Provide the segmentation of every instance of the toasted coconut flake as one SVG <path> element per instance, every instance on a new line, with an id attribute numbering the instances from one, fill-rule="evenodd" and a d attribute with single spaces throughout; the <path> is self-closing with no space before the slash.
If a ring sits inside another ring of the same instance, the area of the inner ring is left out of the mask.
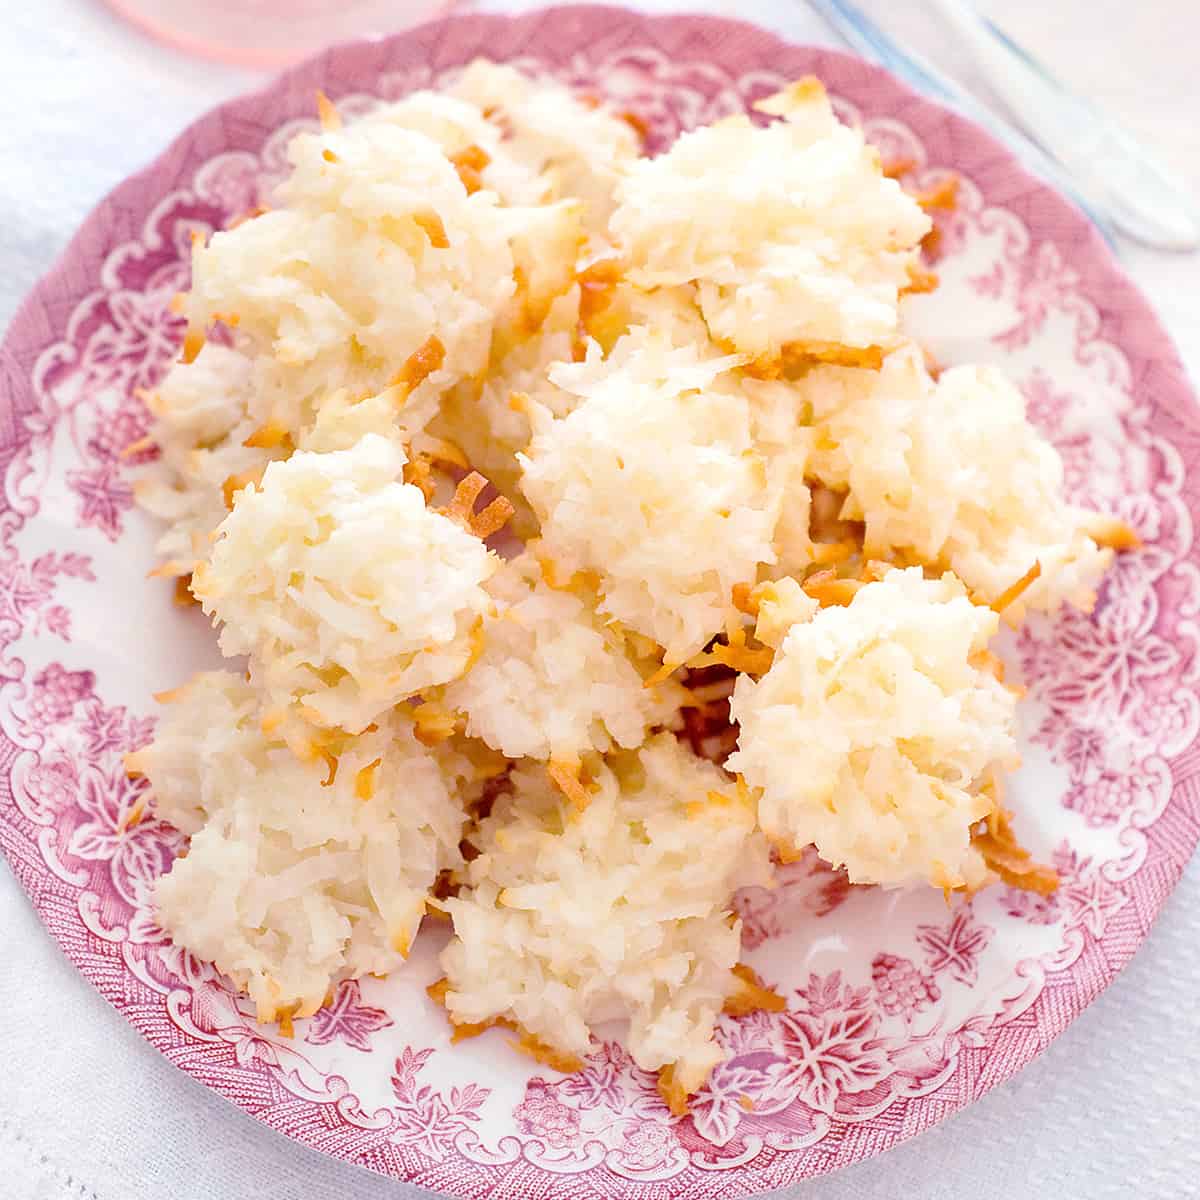
<path id="1" fill-rule="evenodd" d="M 413 213 L 413 220 L 425 233 L 431 246 L 436 249 L 447 249 L 450 244 L 443 221 L 437 213 L 431 209 Z"/>
<path id="2" fill-rule="evenodd" d="M 878 559 L 868 559 L 861 565 L 859 577 L 863 582 L 877 582 L 883 579 L 895 567 L 893 563 Z"/>
<path id="3" fill-rule="evenodd" d="M 516 264 L 513 269 L 513 276 L 515 287 L 515 297 L 521 300 L 520 314 L 514 321 L 516 331 L 520 337 L 529 337 L 535 334 L 545 321 L 549 306 L 549 299 L 542 297 L 535 300 L 532 294 L 528 273 L 521 264 Z"/>
<path id="4" fill-rule="evenodd" d="M 452 1030 L 451 1037 L 451 1042 L 456 1043 L 476 1037 L 490 1029 L 507 1023 L 502 1019 L 472 1023 L 456 1023 L 451 1019 Z"/>
<path id="5" fill-rule="evenodd" d="M 577 273 L 576 277 L 581 287 L 615 287 L 622 279 L 623 267 L 620 259 L 613 257 L 597 258 Z"/>
<path id="6" fill-rule="evenodd" d="M 600 580 L 598 573 L 585 570 L 576 572 L 564 579 L 556 573 L 556 564 L 553 559 L 542 555 L 536 555 L 543 579 L 548 587 L 557 590 L 569 590 L 577 586 L 599 590 Z"/>
<path id="7" fill-rule="evenodd" d="M 621 281 L 624 269 L 623 264 L 616 258 L 601 258 L 591 263 L 576 276 L 579 287 L 579 324 L 573 354 L 577 361 L 586 357 L 586 344 L 589 336 L 607 348 L 622 331 L 623 319 L 613 311 L 613 302 L 617 286 Z"/>
<path id="8" fill-rule="evenodd" d="M 1088 516 L 1083 523 L 1083 530 L 1100 546 L 1119 552 L 1139 549 L 1143 544 L 1142 540 L 1133 528 L 1119 519 L 1102 514 L 1096 513 Z"/>
<path id="9" fill-rule="evenodd" d="M 464 470 L 470 470 L 470 462 L 460 447 L 451 441 L 422 434 L 421 439 L 422 452 L 427 454 L 433 461 Z"/>
<path id="10" fill-rule="evenodd" d="M 812 561 L 821 566 L 840 563 L 850 558 L 859 548 L 851 542 L 838 542 L 830 543 L 814 542 L 812 548 Z"/>
<path id="11" fill-rule="evenodd" d="M 460 481 L 450 502 L 442 511 L 445 516 L 457 522 L 465 527 L 469 525 L 475 504 L 483 491 L 488 485 L 487 479 L 479 472 L 472 472 Z"/>
<path id="12" fill-rule="evenodd" d="M 918 263 L 911 263 L 908 268 L 909 284 L 902 291 L 902 295 L 920 294 L 933 292 L 939 286 L 940 280 L 938 274 L 924 267 Z"/>
<path id="13" fill-rule="evenodd" d="M 689 1094 L 678 1078 L 674 1063 L 660 1069 L 657 1084 L 657 1089 L 671 1114 L 677 1117 L 687 1116 L 688 1108 Z"/>
<path id="14" fill-rule="evenodd" d="M 727 998 L 722 1011 L 728 1015 L 736 1017 L 746 1016 L 755 1011 L 780 1012 L 786 1010 L 786 1002 L 785 998 L 763 984 L 758 975 L 748 965 L 739 963 L 731 969 L 739 982 L 739 989 Z"/>
<path id="15" fill-rule="evenodd" d="M 411 714 L 414 724 L 414 735 L 423 744 L 431 747 L 451 738 L 456 731 L 458 719 L 454 712 L 432 701 L 426 701 L 414 707 Z"/>
<path id="16" fill-rule="evenodd" d="M 145 435 L 126 445 L 119 453 L 119 458 L 124 461 L 155 447 L 156 443 L 151 435 Z"/>
<path id="17" fill-rule="evenodd" d="M 287 712 L 283 709 L 278 708 L 267 711 L 262 718 L 260 724 L 261 730 L 265 737 L 270 737 L 283 726 L 287 718 Z"/>
<path id="18" fill-rule="evenodd" d="M 632 110 L 623 110 L 617 114 L 618 118 L 630 126 L 638 137 L 640 143 L 644 147 L 648 141 L 650 133 L 650 127 L 647 121 L 639 114 Z"/>
<path id="19" fill-rule="evenodd" d="M 810 340 L 790 343 L 783 350 L 783 366 L 802 366 L 814 363 L 874 370 L 880 369 L 889 349 L 879 345 L 856 347 L 828 341 Z"/>
<path id="20" fill-rule="evenodd" d="M 316 103 L 318 116 L 322 130 L 329 132 L 341 129 L 343 124 L 341 114 L 322 89 L 316 89 Z"/>
<path id="21" fill-rule="evenodd" d="M 501 1017 L 482 1022 L 472 1023 L 461 1023 L 455 1022 L 446 1005 L 446 996 L 450 989 L 448 979 L 444 977 L 426 987 L 427 996 L 445 1010 L 452 1027 L 451 1041 L 454 1043 L 478 1036 L 493 1027 L 507 1028 L 515 1032 L 519 1032 L 508 1018 Z"/>
<path id="22" fill-rule="evenodd" d="M 737 611 L 749 616 L 755 617 L 758 613 L 760 604 L 760 597 L 752 585 L 744 583 L 734 584 L 732 591 L 732 602 Z"/>
<path id="23" fill-rule="evenodd" d="M 1035 560 L 1033 566 L 991 602 L 990 606 L 996 613 L 1001 613 L 1022 595 L 1041 575 L 1041 562 Z"/>
<path id="24" fill-rule="evenodd" d="M 513 1046 L 539 1063 L 563 1074 L 571 1074 L 581 1070 L 584 1064 L 579 1056 L 558 1050 L 531 1034 L 522 1030 L 517 1038 L 511 1042 Z"/>
<path id="25" fill-rule="evenodd" d="M 226 478 L 222 485 L 222 495 L 226 509 L 232 510 L 236 494 L 251 484 L 257 485 L 261 483 L 264 468 L 232 474 Z"/>
<path id="26" fill-rule="evenodd" d="M 972 836 L 972 845 L 979 851 L 988 867 L 1008 885 L 1047 896 L 1057 890 L 1059 883 L 1057 872 L 1051 867 L 1034 861 L 1031 854 L 1020 845 L 1011 826 L 1012 813 L 997 805 L 980 830 Z"/>
<path id="27" fill-rule="evenodd" d="M 402 474 L 403 482 L 417 487 L 422 493 L 427 504 L 433 497 L 436 491 L 436 484 L 433 478 L 431 458 L 426 454 L 417 454 L 410 457 L 403 467 Z"/>
<path id="28" fill-rule="evenodd" d="M 187 575 L 177 577 L 174 584 L 173 603 L 179 607 L 191 607 L 196 606 L 200 603 L 191 591 L 191 573 Z"/>
<path id="29" fill-rule="evenodd" d="M 410 932 L 406 927 L 393 931 L 390 937 L 390 942 L 393 950 L 403 958 L 407 959 L 411 948 L 411 939 Z"/>
<path id="30" fill-rule="evenodd" d="M 740 628 L 726 634 L 726 643 L 715 642 L 710 649 L 692 658 L 687 664 L 688 668 L 699 669 L 715 666 L 726 666 L 740 673 L 760 676 L 770 670 L 774 657 L 774 651 L 769 647 L 749 647 L 745 630 Z"/>
<path id="31" fill-rule="evenodd" d="M 456 164 L 456 171 L 468 195 L 473 195 L 483 189 L 483 180 L 480 172 L 469 166 L 461 164 Z"/>
<path id="32" fill-rule="evenodd" d="M 728 794 L 713 789 L 707 792 L 704 800 L 692 801 L 685 804 L 684 809 L 686 816 L 690 819 L 699 818 L 709 813 L 715 808 L 731 808 L 735 803 L 734 798 Z"/>
<path id="33" fill-rule="evenodd" d="M 322 782 L 322 787 L 329 787 L 333 785 L 336 779 L 339 762 L 338 757 L 325 749 L 318 752 L 324 760 L 327 766 L 328 775 Z"/>
<path id="34" fill-rule="evenodd" d="M 651 688 L 663 682 L 671 676 L 683 664 L 664 662 L 659 668 L 646 678 L 643 684 L 643 688 Z"/>
<path id="35" fill-rule="evenodd" d="M 206 342 L 206 338 L 203 330 L 189 329 L 185 335 L 181 351 L 181 361 L 186 364 L 193 363 Z"/>
<path id="36" fill-rule="evenodd" d="M 785 366 L 782 357 L 758 357 L 745 364 L 741 369 L 751 378 L 768 382 L 780 379 L 784 376 Z"/>
<path id="37" fill-rule="evenodd" d="M 262 215 L 270 211 L 269 207 L 265 205 L 256 205 L 246 211 L 232 218 L 226 225 L 226 230 L 232 230 L 237 228 L 241 225 Z"/>
<path id="38" fill-rule="evenodd" d="M 119 819 L 117 827 L 118 834 L 122 834 L 139 824 L 145 816 L 146 808 L 144 798 L 140 798 L 127 809 Z"/>
<path id="39" fill-rule="evenodd" d="M 392 381 L 392 385 L 404 389 L 407 395 L 433 373 L 441 368 L 444 362 L 446 353 L 444 345 L 436 334 L 431 334 L 420 347 L 408 357 Z"/>
<path id="40" fill-rule="evenodd" d="M 470 527 L 472 532 L 482 539 L 486 539 L 502 529 L 512 517 L 515 511 L 514 507 L 508 499 L 499 495 L 478 513 L 473 515 Z"/>
<path id="41" fill-rule="evenodd" d="M 1000 682 L 1004 681 L 1006 668 L 1004 663 L 994 652 L 985 649 L 971 656 L 968 661 L 970 665 L 989 672 Z"/>
<path id="42" fill-rule="evenodd" d="M 899 179 L 905 175 L 912 173 L 920 164 L 915 159 L 901 156 L 886 160 L 882 163 L 881 170 L 883 175 L 888 178 Z"/>
<path id="43" fill-rule="evenodd" d="M 244 440 L 243 446 L 250 448 L 272 449 L 282 447 L 291 443 L 290 431 L 279 421 L 271 419 Z"/>
<path id="44" fill-rule="evenodd" d="M 477 144 L 472 143 L 457 153 L 448 157 L 455 169 L 469 196 L 482 189 L 483 183 L 481 172 L 491 163 L 491 156 Z"/>
<path id="45" fill-rule="evenodd" d="M 814 573 L 802 583 L 803 590 L 823 607 L 834 606 L 845 606 L 850 604 L 858 590 L 863 586 L 863 581 L 838 577 L 831 568 Z"/>
<path id="46" fill-rule="evenodd" d="M 469 646 L 468 657 L 464 667 L 464 673 L 471 670 L 478 661 L 483 651 L 485 635 L 484 633 L 483 616 L 477 617 L 468 634 Z"/>
<path id="47" fill-rule="evenodd" d="M 806 75 L 792 82 L 780 91 L 753 103 L 754 110 L 769 115 L 782 116 L 812 102 L 826 99 L 827 92 L 821 80 L 813 75 Z"/>
<path id="48" fill-rule="evenodd" d="M 472 472 L 459 482 L 451 501 L 441 511 L 443 515 L 454 521 L 469 532 L 482 539 L 486 539 L 504 526 L 514 513 L 514 507 L 505 497 L 497 496 L 478 513 L 474 512 L 474 506 L 483 490 L 488 486 L 488 480 L 477 472 Z"/>
<path id="49" fill-rule="evenodd" d="M 287 1039 L 293 1039 L 295 1034 L 294 1025 L 294 1019 L 298 1014 L 302 1003 L 298 1001 L 293 1004 L 280 1008 L 276 1010 L 275 1017 L 278 1021 L 280 1036 Z"/>
<path id="50" fill-rule="evenodd" d="M 356 798 L 362 801 L 368 801 L 373 797 L 375 788 L 374 777 L 376 771 L 381 764 L 382 759 L 377 757 L 365 766 L 359 769 L 355 776 L 354 789 Z"/>
<path id="51" fill-rule="evenodd" d="M 578 812 L 582 812 L 590 805 L 591 793 L 583 781 L 581 763 L 577 757 L 559 759 L 551 758 L 547 765 L 547 774 L 555 785 L 574 806 Z"/>
<path id="52" fill-rule="evenodd" d="M 952 210 L 956 208 L 960 182 L 960 178 L 957 173 L 949 172 L 929 188 L 911 192 L 914 200 L 926 211 L 933 209 Z"/>

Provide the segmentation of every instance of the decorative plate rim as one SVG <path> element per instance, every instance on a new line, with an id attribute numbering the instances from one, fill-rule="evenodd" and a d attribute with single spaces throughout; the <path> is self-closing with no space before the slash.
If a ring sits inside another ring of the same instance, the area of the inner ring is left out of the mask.
<path id="1" fill-rule="evenodd" d="M 646 14 L 610 5 L 567 5 L 516 15 L 486 13 L 445 16 L 390 36 L 341 42 L 295 65 L 256 88 L 222 102 L 188 124 L 156 157 L 107 192 L 19 305 L 0 344 L 0 366 L 18 361 L 16 346 L 44 342 L 46 331 L 39 329 L 43 304 L 73 276 L 93 279 L 103 260 L 91 246 L 110 213 L 127 206 L 143 220 L 147 207 L 135 198 L 178 159 L 184 159 L 207 133 L 283 92 L 311 90 L 311 80 L 327 75 L 332 61 L 370 46 L 378 49 L 440 37 L 456 28 L 529 30 L 560 20 L 620 23 L 632 32 L 683 30 L 710 44 L 724 37 L 755 40 L 753 57 L 767 62 L 774 51 L 811 51 L 853 73 L 885 82 L 890 94 L 921 113 L 948 115 L 1003 172 L 1012 193 L 1037 193 L 1040 225 L 1052 229 L 1056 240 L 1079 242 L 1085 280 L 1080 289 L 1090 295 L 1105 294 L 1135 313 L 1139 342 L 1155 347 L 1160 374 L 1156 404 L 1200 444 L 1200 411 L 1175 347 L 1152 306 L 1084 214 L 1073 203 L 1024 168 L 1007 148 L 972 121 L 920 94 L 882 69 L 834 48 L 801 46 L 751 23 L 702 13 Z M 1001 1055 L 984 1077 L 941 1098 L 940 1117 L 957 1111 L 1032 1061 L 1110 983 L 1140 945 L 1200 839 L 1200 822 L 1176 821 L 1171 847 L 1153 895 L 1140 913 L 1144 923 L 1135 937 L 1106 948 L 1107 974 L 1083 972 L 1068 975 L 1052 1006 L 1043 1004 L 1045 989 L 1016 1021 L 1030 1027 L 1028 1040 L 1020 1053 Z M 239 1102 L 228 1087 L 215 1086 L 199 1064 L 167 1055 L 176 1065 L 270 1127 L 290 1133 L 266 1114 Z M 758 1172 L 743 1184 L 753 1193 L 786 1185 L 811 1172 Z M 87 980 L 128 1020 L 115 995 L 84 969 L 86 955 L 83 946 L 59 943 Z M 891 1130 L 870 1153 L 893 1146 L 926 1128 L 927 1121 Z M 1200 482 L 1190 480 L 1189 511 L 1200 511 Z M 142 1036 L 160 1052 L 166 1049 L 144 1024 L 132 1022 Z M 40 898 L 21 880 L 40 916 L 46 916 Z M 368 1169 L 371 1165 L 344 1158 L 334 1145 L 318 1148 Z M 8 390 L 0 398 L 0 415 L 10 408 Z M 1005 196 L 989 191 L 988 201 L 1003 206 Z M 623 1185 L 638 1195 L 639 1183 L 624 1179 Z M 732 1170 L 725 1179 L 744 1180 L 741 1170 Z M 312 1146 L 313 1138 L 294 1133 L 288 1134 Z M 1182 756 L 1200 756 L 1193 744 Z M 1144 828 L 1149 832 L 1161 819 L 1162 813 Z M 1173 781 L 1171 804 L 1181 786 Z M 453 1194 L 485 1195 L 483 1189 Z M 1194 545 L 1188 556 L 1194 562 L 1199 554 Z"/>

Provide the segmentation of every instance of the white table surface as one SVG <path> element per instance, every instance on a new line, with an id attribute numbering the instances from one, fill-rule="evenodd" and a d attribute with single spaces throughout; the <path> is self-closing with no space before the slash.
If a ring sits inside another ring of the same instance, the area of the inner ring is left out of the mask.
<path id="1" fill-rule="evenodd" d="M 394 1200 L 425 1195 L 320 1156 L 269 1131 L 169 1065 L 86 984 L 47 935 L 8 869 L 0 865 L 0 1192 L 4 1200 Z M 1200 1002 L 1200 861 L 1193 861 L 1142 950 L 1118 981 L 1034 1065 L 942 1125 L 880 1158 L 785 1193 L 789 1200 L 858 1200 L 900 1196 L 916 1200 L 1011 1200 L 1016 1197 L 1169 1198 L 1200 1196 Z M 257 83 L 257 75 L 181 56 L 140 38 L 94 0 L 5 1 L 0 7 L 0 74 L 7 95 L 0 144 L 0 327 L 99 198 L 210 105 Z M 1200 84 L 1195 65 L 1200 6 L 1189 0 L 992 0 L 984 6 L 1076 86 L 1118 113 L 1200 190 Z M 1164 316 L 1192 371 L 1200 379 L 1200 257 L 1170 257 L 1125 247 L 1122 257 Z M 689 5 L 757 20 L 799 40 L 828 40 L 817 20 L 786 0 L 729 0 Z"/>

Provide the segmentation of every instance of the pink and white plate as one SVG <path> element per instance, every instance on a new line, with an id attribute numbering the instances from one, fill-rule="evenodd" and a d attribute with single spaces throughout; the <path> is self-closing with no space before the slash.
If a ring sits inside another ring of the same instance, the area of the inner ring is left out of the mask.
<path id="1" fill-rule="evenodd" d="M 1193 525 L 1200 508 L 1200 414 L 1177 357 L 1154 316 L 1082 216 L 974 127 L 862 62 L 832 51 L 790 46 L 751 26 L 706 17 L 648 17 L 610 8 L 567 8 L 521 17 L 455 17 L 385 40 L 338 47 L 197 121 L 160 159 L 105 199 L 15 318 L 0 359 L 0 845 L 54 937 L 105 997 L 172 1061 L 275 1129 L 332 1155 L 457 1197 L 533 1196 L 562 1185 L 577 1199 L 743 1196 L 831 1170 L 882 1151 L 966 1104 L 1034 1058 L 1114 977 L 1143 939 L 1200 833 L 1199 577 Z M 250 209 L 281 174 L 288 137 L 311 122 L 318 86 L 349 110 L 441 81 L 481 53 L 605 94 L 645 118 L 659 147 L 682 129 L 738 110 L 797 76 L 815 72 L 888 157 L 913 159 L 918 185 L 951 167 L 963 177 L 958 210 L 942 220 L 940 291 L 911 301 L 912 323 L 941 361 L 994 360 L 1020 381 L 1034 419 L 1062 451 L 1070 493 L 1131 523 L 1147 545 L 1115 566 L 1095 613 L 1028 625 L 1007 649 L 1028 694 L 1023 765 L 1012 788 L 1022 838 L 1061 872 L 1061 890 L 1049 899 L 999 887 L 950 910 L 937 892 L 898 894 L 852 887 L 812 861 L 788 866 L 780 889 L 741 896 L 750 963 L 787 996 L 787 1011 L 722 1024 L 729 1055 L 682 1120 L 665 1110 L 650 1079 L 613 1043 L 600 1044 L 582 1072 L 563 1077 L 516 1054 L 500 1031 L 454 1046 L 424 987 L 436 977 L 437 932 L 426 933 L 411 964 L 393 978 L 341 984 L 332 1005 L 285 1037 L 259 1026 L 214 970 L 163 941 L 147 899 L 182 839 L 153 818 L 125 827 L 143 787 L 124 778 L 120 755 L 151 737 L 154 691 L 171 687 L 215 654 L 204 619 L 173 607 L 169 586 L 145 578 L 153 530 L 132 504 L 129 463 L 118 454 L 148 427 L 138 392 L 159 380 L 181 337 L 166 302 L 186 283 L 189 240 Z"/>

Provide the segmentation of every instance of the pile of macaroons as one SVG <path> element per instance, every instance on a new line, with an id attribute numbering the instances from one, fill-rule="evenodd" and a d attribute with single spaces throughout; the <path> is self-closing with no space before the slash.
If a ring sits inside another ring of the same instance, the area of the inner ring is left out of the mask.
<path id="1" fill-rule="evenodd" d="M 630 1053 L 679 1112 L 723 1055 L 714 1035 L 718 1014 L 783 1004 L 740 960 L 734 891 L 772 882 L 773 864 L 811 848 L 855 883 L 973 891 L 994 878 L 1049 889 L 1055 880 L 1018 846 L 1001 803 L 1001 775 L 1016 764 L 1015 691 L 988 647 L 1001 618 L 1089 604 L 1124 529 L 1063 502 L 1060 458 L 1027 422 L 1021 395 L 993 368 L 961 366 L 936 374 L 903 331 L 901 297 L 934 283 L 919 258 L 932 221 L 856 130 L 838 123 L 820 83 L 805 79 L 740 116 L 685 134 L 657 158 L 643 155 L 637 122 L 508 68 L 476 62 L 444 93 L 421 92 L 348 123 L 320 96 L 321 131 L 297 135 L 274 203 L 195 246 L 184 353 L 151 397 L 159 457 L 137 486 L 140 503 L 166 522 L 159 569 L 212 618 L 231 669 L 202 675 L 172 693 L 156 740 L 127 763 L 148 779 L 157 813 L 191 838 L 155 894 L 163 929 L 250 995 L 261 1021 L 290 1022 L 318 1011 L 340 979 L 400 970 L 425 917 L 453 924 L 432 995 L 461 1035 L 502 1023 L 542 1062 L 571 1071 L 587 1053 L 597 1022 L 624 1020 Z M 738 726 L 733 755 L 711 762 L 678 734 L 697 712 Z M 731 685 L 714 699 L 714 667 Z"/>

